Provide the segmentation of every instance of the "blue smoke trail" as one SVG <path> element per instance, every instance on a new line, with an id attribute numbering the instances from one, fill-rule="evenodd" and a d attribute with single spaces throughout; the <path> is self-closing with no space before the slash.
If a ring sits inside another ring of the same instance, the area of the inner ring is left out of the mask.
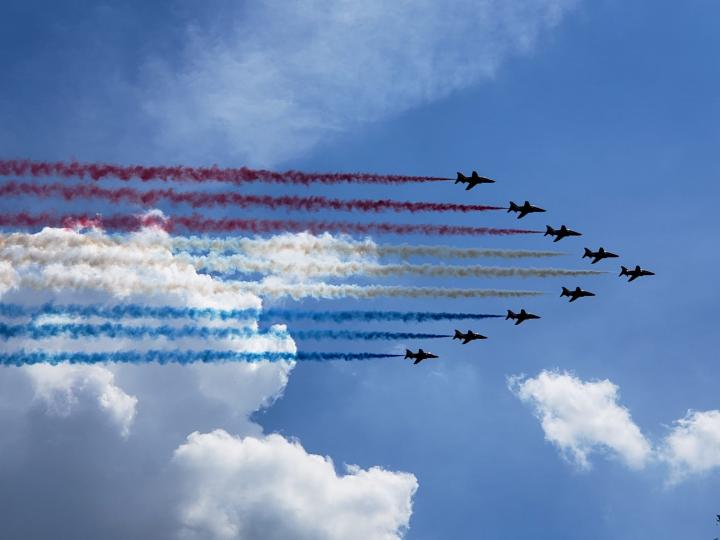
<path id="1" fill-rule="evenodd" d="M 225 339 L 230 337 L 249 338 L 258 337 L 263 335 L 281 339 L 292 337 L 300 339 L 369 340 L 421 339 L 431 339 L 453 337 L 449 335 L 425 333 L 334 330 L 302 330 L 290 333 L 284 330 L 274 330 L 264 333 L 248 328 L 220 328 L 187 326 L 178 328 L 166 326 L 129 326 L 107 323 L 98 325 L 69 323 L 65 324 L 19 325 L 10 325 L 0 322 L 0 338 L 5 340 L 22 337 L 36 340 L 61 336 L 73 339 L 92 337 L 129 338 L 137 339 L 162 337 L 168 339 L 197 338 L 206 339 L 210 338 Z"/>
<path id="2" fill-rule="evenodd" d="M 11 304 L 0 304 L 0 316 L 11 318 L 29 317 L 36 318 L 43 315 L 64 315 L 86 317 L 96 317 L 109 319 L 134 318 L 176 319 L 180 318 L 220 320 L 273 319 L 281 319 L 286 321 L 309 320 L 316 322 L 326 321 L 340 323 L 351 321 L 360 321 L 364 322 L 383 321 L 421 322 L 431 321 L 497 318 L 501 318 L 505 315 L 468 313 L 438 312 L 363 311 L 299 311 L 272 309 L 265 311 L 257 309 L 225 310 L 206 308 L 153 307 L 140 305 L 126 304 L 108 307 L 98 306 L 45 304 L 34 307 L 27 307 Z"/>
<path id="3" fill-rule="evenodd" d="M 114 363 L 137 364 L 167 364 L 174 363 L 181 364 L 226 362 L 293 361 L 326 361 L 337 360 L 352 361 L 399 357 L 404 355 L 372 353 L 338 353 L 304 352 L 295 353 L 283 352 L 269 352 L 257 353 L 207 350 L 201 351 L 172 351 L 153 350 L 143 352 L 133 351 L 93 353 L 71 352 L 21 352 L 0 354 L 0 366 L 22 366 L 38 364 L 47 364 L 56 365 L 61 363 L 82 364 Z"/>
<path id="4" fill-rule="evenodd" d="M 62 336 L 74 339 L 89 337 L 132 338 L 138 339 L 163 337 L 170 339 L 195 338 L 207 339 L 212 338 L 225 339 L 230 337 L 251 338 L 264 335 L 282 339 L 290 337 L 287 331 L 272 330 L 264 334 L 250 328 L 222 328 L 187 326 L 181 327 L 158 326 L 127 326 L 119 324 L 104 323 L 99 325 L 83 324 L 76 324 L 8 325 L 0 322 L 0 339 L 8 339 L 20 337 L 26 337 L 34 339 L 41 339 Z"/>
<path id="5" fill-rule="evenodd" d="M 168 319 L 188 318 L 192 319 L 207 318 L 213 320 L 226 320 L 256 318 L 260 315 L 260 309 L 223 310 L 208 308 L 193 308 L 155 307 L 132 304 L 126 304 L 107 307 L 103 306 L 92 306 L 71 304 L 67 305 L 48 304 L 32 307 L 28 307 L 12 304 L 0 304 L 0 316 L 11 318 L 47 316 L 60 315 L 86 317 L 96 317 L 109 319 L 130 318 L 145 318 Z"/>

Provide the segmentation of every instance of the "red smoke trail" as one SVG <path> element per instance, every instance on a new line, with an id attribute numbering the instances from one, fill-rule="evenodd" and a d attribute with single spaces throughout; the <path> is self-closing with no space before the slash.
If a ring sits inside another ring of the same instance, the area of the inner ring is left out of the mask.
<path id="1" fill-rule="evenodd" d="M 157 215 L 138 216 L 117 214 L 105 217 L 79 214 L 59 216 L 47 213 L 34 215 L 21 213 L 0 215 L 0 227 L 14 227 L 31 228 L 48 226 L 73 228 L 82 227 L 100 227 L 111 230 L 132 231 L 142 227 L 153 226 L 159 227 L 170 232 L 179 229 L 206 233 L 215 232 L 243 232 L 256 234 L 306 231 L 316 234 L 328 231 L 350 234 L 399 234 L 454 235 L 498 235 L 537 234 L 543 232 L 534 230 L 419 224 L 363 223 L 316 221 L 230 219 L 207 219 L 197 215 L 165 218 Z"/>
<path id="2" fill-rule="evenodd" d="M 448 179 L 435 177 L 390 175 L 363 173 L 309 173 L 291 170 L 283 172 L 251 169 L 246 167 L 236 168 L 169 166 L 143 166 L 139 165 L 125 166 L 99 163 L 57 162 L 46 162 L 23 160 L 0 160 L 0 176 L 29 176 L 42 177 L 51 176 L 85 178 L 96 180 L 111 177 L 126 181 L 135 178 L 145 181 L 153 180 L 199 182 L 214 181 L 238 184 L 250 182 L 261 182 L 287 184 L 301 184 L 320 183 L 331 184 L 345 182 L 355 182 L 385 184 L 396 184 L 412 182 L 424 182 L 443 181 Z"/>
<path id="3" fill-rule="evenodd" d="M 246 195 L 229 192 L 222 193 L 178 192 L 172 189 L 162 189 L 141 191 L 131 188 L 107 189 L 92 185 L 82 185 L 66 186 L 57 183 L 49 184 L 36 184 L 9 182 L 0 186 L 0 196 L 16 196 L 29 195 L 39 197 L 59 196 L 66 200 L 72 200 L 78 198 L 99 198 L 115 203 L 126 202 L 154 207 L 160 201 L 168 201 L 174 204 L 188 204 L 194 208 L 232 205 L 243 208 L 254 206 L 261 206 L 272 209 L 285 208 L 292 210 L 307 211 L 328 210 L 378 212 L 389 210 L 400 212 L 465 212 L 500 210 L 505 208 L 494 206 L 444 203 L 397 201 L 385 199 L 378 200 L 360 199 L 347 200 L 333 199 L 320 196 L 286 196 Z"/>

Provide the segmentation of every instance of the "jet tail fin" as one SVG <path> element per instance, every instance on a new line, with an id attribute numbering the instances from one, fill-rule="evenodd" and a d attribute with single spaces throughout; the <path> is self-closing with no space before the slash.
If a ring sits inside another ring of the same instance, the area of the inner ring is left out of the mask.
<path id="1" fill-rule="evenodd" d="M 619 275 L 620 276 L 624 276 L 629 275 L 627 267 L 621 266 L 621 271 Z"/>
<path id="2" fill-rule="evenodd" d="M 465 176 L 460 172 L 457 172 L 457 177 L 454 183 L 457 184 L 462 182 L 465 180 Z"/>
<path id="3" fill-rule="evenodd" d="M 592 253 L 590 249 L 586 248 L 584 248 L 584 253 L 582 257 L 583 258 L 590 258 L 592 257 Z"/>
<path id="4" fill-rule="evenodd" d="M 550 225 L 546 226 L 546 231 L 543 236 L 554 235 L 555 233 L 555 231 Z"/>
<path id="5" fill-rule="evenodd" d="M 515 318 L 515 314 L 514 313 L 512 310 L 507 310 L 507 314 L 505 320 L 508 320 L 512 318 Z"/>
<path id="6" fill-rule="evenodd" d="M 519 206 L 518 208 L 517 204 L 512 201 L 510 201 L 507 213 L 509 213 L 512 211 L 519 211 Z"/>
<path id="7" fill-rule="evenodd" d="M 565 287 L 562 287 L 562 290 L 561 297 L 564 296 L 571 296 L 571 294 L 569 290 Z"/>
<path id="8" fill-rule="evenodd" d="M 406 349 L 405 355 L 404 357 L 405 359 L 412 358 L 412 352 L 408 349 Z"/>
<path id="9" fill-rule="evenodd" d="M 462 339 L 462 336 L 460 331 L 456 329 L 454 335 L 453 339 Z"/>

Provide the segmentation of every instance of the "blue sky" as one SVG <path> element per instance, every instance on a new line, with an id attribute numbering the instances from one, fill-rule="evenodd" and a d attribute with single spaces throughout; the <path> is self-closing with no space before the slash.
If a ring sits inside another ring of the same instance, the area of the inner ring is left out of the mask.
<path id="1" fill-rule="evenodd" d="M 392 187 L 392 198 L 496 204 L 527 199 L 549 210 L 520 222 L 535 228 L 566 223 L 585 235 L 553 245 L 571 253 L 553 265 L 585 268 L 581 247 L 605 246 L 631 265 L 640 264 L 658 272 L 656 277 L 628 284 L 617 278 L 615 261 L 602 263 L 611 275 L 571 281 L 597 292 L 598 297 L 569 305 L 558 297 L 563 280 L 469 280 L 441 285 L 540 289 L 548 295 L 527 301 L 453 300 L 303 301 L 302 308 L 404 309 L 497 312 L 524 306 L 544 319 L 517 328 L 497 319 L 471 326 L 491 339 L 463 347 L 448 340 L 419 344 L 443 356 L 441 361 L 412 368 L 400 363 L 307 364 L 295 367 L 280 399 L 251 417 L 264 431 L 298 439 L 308 453 L 330 456 L 339 468 L 345 463 L 413 473 L 419 482 L 406 539 L 467 538 L 713 538 L 718 470 L 694 474 L 670 486 L 668 466 L 651 459 L 640 471 L 628 467 L 613 452 L 592 451 L 589 470 L 582 470 L 548 441 L 531 407 L 508 389 L 508 376 L 536 377 L 543 370 L 569 371 L 583 382 L 608 379 L 619 387 L 619 399 L 650 444 L 657 447 L 687 410 L 718 410 L 716 243 L 717 161 L 720 69 L 716 25 L 720 7 L 710 2 L 561 2 L 562 18 L 531 33 L 530 44 L 518 52 L 517 37 L 481 20 L 466 48 L 439 19 L 432 46 L 406 45 L 459 66 L 406 67 L 403 53 L 397 65 L 347 67 L 379 78 L 344 74 L 342 63 L 322 55 L 336 88 L 315 64 L 300 75 L 287 63 L 255 67 L 247 73 L 288 72 L 277 80 L 304 88 L 284 119 L 259 104 L 232 101 L 232 84 L 255 84 L 226 74 L 217 82 L 227 94 L 198 98 L 211 87 L 198 65 L 213 56 L 224 70 L 222 45 L 233 48 L 235 25 L 284 13 L 271 1 L 264 11 L 225 1 L 207 2 L 202 9 L 189 2 L 103 4 L 6 2 L 0 13 L 0 57 L 6 82 L 0 90 L 0 145 L 3 155 L 35 158 L 262 165 L 320 171 L 352 170 L 442 175 L 475 168 L 499 182 L 465 193 L 452 185 Z M 216 428 L 239 432 L 246 422 L 206 406 L 173 428 L 175 436 Z M 545 237 L 450 239 L 456 245 L 540 249 L 552 246 Z M 95 420 L 27 420 L 38 440 L 62 428 L 86 437 Z M 95 528 L 82 529 L 81 501 L 56 520 L 80 536 L 105 529 L 105 511 L 94 514 Z M 312 187 L 312 193 L 343 197 L 386 196 L 385 186 Z M 459 224 L 515 226 L 509 215 L 451 216 Z M 401 24 L 424 39 L 433 11 L 420 9 Z M 448 216 L 388 216 L 391 221 L 443 222 Z M 466 63 L 465 57 L 480 57 L 492 48 L 492 76 L 481 73 L 488 62 Z M 25 486 L 35 480 L 3 470 L 3 478 Z M 422 238 L 376 237 L 376 242 L 430 242 Z M 291 39 L 313 40 L 314 33 L 293 26 Z M 12 516 L 0 517 L 18 538 L 23 529 Z M 98 495 L 97 507 L 107 509 L 124 501 Z M 455 327 L 442 322 L 416 328 L 444 333 Z M 371 22 L 392 32 L 397 23 L 378 17 Z M 262 51 L 277 30 L 269 24 L 268 36 L 256 38 Z M 336 214 L 319 214 L 319 219 L 374 219 Z M 323 347 L 363 350 L 365 344 L 331 344 Z M 134 532 L 146 532 L 151 520 L 139 517 Z M 46 465 L 53 462 L 41 448 L 32 458 Z M 394 283 L 430 285 L 432 281 L 403 278 Z M 515 15 L 531 18 L 540 0 Z M 384 353 L 396 344 L 378 342 L 371 350 Z M 320 344 L 298 341 L 300 350 L 313 350 Z M 252 186 L 253 192 L 277 191 L 266 186 Z M 3 415 L 7 432 L 17 421 Z M 41 538 L 42 527 L 23 535 Z M 159 442 L 171 451 L 178 442 Z"/>

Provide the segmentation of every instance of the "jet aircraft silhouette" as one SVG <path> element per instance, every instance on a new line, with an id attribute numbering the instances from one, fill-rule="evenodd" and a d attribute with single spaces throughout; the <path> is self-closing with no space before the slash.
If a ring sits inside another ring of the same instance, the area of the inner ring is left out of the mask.
<path id="1" fill-rule="evenodd" d="M 592 258 L 591 264 L 594 264 L 603 259 L 608 258 L 617 258 L 619 255 L 609 252 L 605 251 L 603 247 L 600 247 L 596 253 L 587 248 L 584 248 L 584 253 L 582 258 Z"/>
<path id="2" fill-rule="evenodd" d="M 415 360 L 413 364 L 414 365 L 418 364 L 424 360 L 432 358 L 438 358 L 438 356 L 431 353 L 427 352 L 420 348 L 416 354 L 406 348 L 405 359 L 413 359 Z"/>
<path id="3" fill-rule="evenodd" d="M 582 236 L 582 234 L 578 232 L 568 229 L 565 225 L 561 225 L 560 229 L 556 230 L 548 225 L 545 232 L 544 236 L 555 236 L 554 242 L 557 242 L 562 239 L 569 236 Z"/>
<path id="4" fill-rule="evenodd" d="M 457 339 L 461 339 L 463 345 L 468 343 L 471 341 L 481 339 L 487 339 L 487 337 L 479 334 L 477 334 L 470 330 L 465 334 L 456 329 L 453 338 L 453 340 Z"/>
<path id="5" fill-rule="evenodd" d="M 521 309 L 520 313 L 517 314 L 510 310 L 507 310 L 506 320 L 510 319 L 515 320 L 515 325 L 519 325 L 526 320 L 537 319 L 542 318 L 536 315 L 527 313 L 525 309 Z"/>
<path id="6" fill-rule="evenodd" d="M 641 269 L 640 265 L 636 265 L 635 269 L 629 270 L 625 267 L 621 265 L 621 271 L 619 276 L 629 276 L 628 282 L 632 282 L 634 280 L 639 277 L 646 276 L 650 276 L 655 275 L 653 272 L 646 270 Z"/>
<path id="7" fill-rule="evenodd" d="M 523 205 L 518 205 L 511 201 L 508 209 L 508 213 L 513 212 L 518 212 L 517 219 L 520 219 L 530 213 L 546 212 L 546 210 L 532 205 L 526 200 Z"/>
<path id="8" fill-rule="evenodd" d="M 582 297 L 586 297 L 595 296 L 595 294 L 591 292 L 582 290 L 580 287 L 576 287 L 573 291 L 568 290 L 566 287 L 562 287 L 562 292 L 560 296 L 565 298 L 565 296 L 570 297 L 569 302 L 572 302 Z"/>
<path id="9" fill-rule="evenodd" d="M 457 171 L 457 176 L 455 184 L 462 183 L 468 184 L 465 190 L 469 190 L 479 184 L 486 184 L 495 183 L 495 180 L 485 177 L 479 176 L 477 172 L 473 170 L 470 178 L 466 177 L 463 173 Z"/>

